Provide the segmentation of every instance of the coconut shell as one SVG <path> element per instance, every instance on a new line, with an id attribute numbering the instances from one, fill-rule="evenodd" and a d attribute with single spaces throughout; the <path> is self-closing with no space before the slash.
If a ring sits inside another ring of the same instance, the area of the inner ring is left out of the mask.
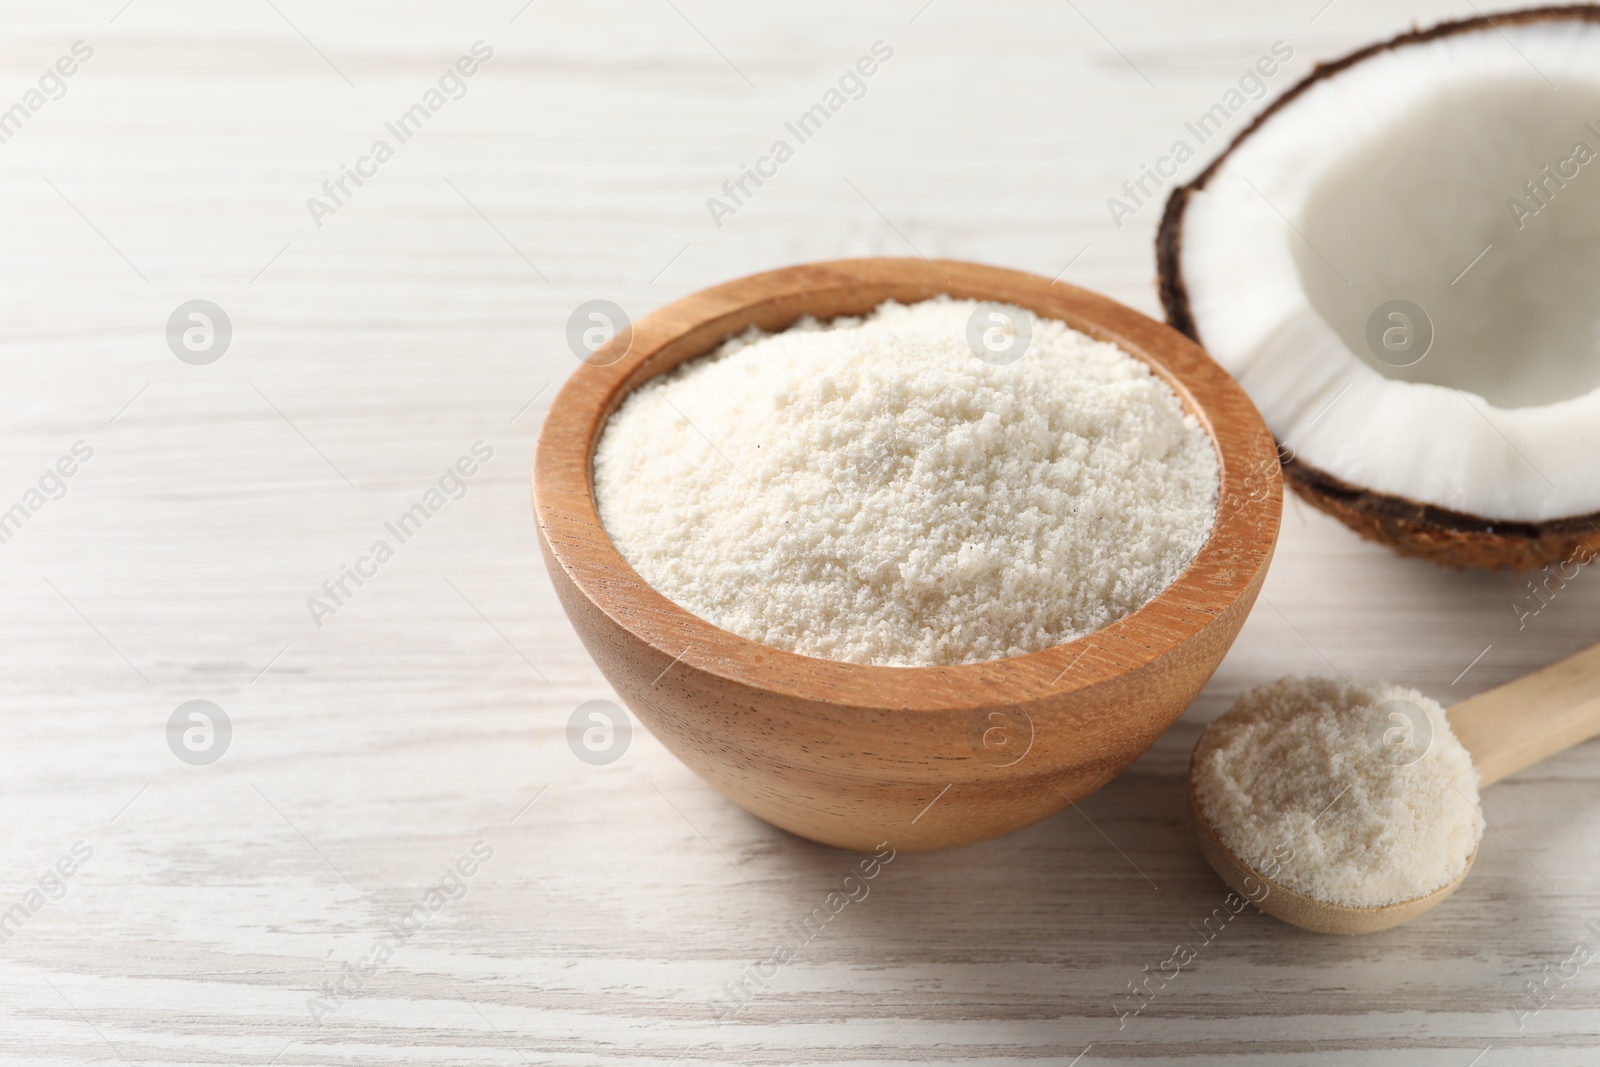
<path id="1" fill-rule="evenodd" d="M 1343 522 L 1364 538 L 1389 545 L 1402 554 L 1429 559 L 1446 566 L 1497 569 L 1524 569 L 1567 560 L 1587 560 L 1600 552 L 1600 512 L 1533 523 L 1483 518 L 1351 485 L 1295 457 L 1284 463 L 1284 479 L 1303 500 Z M 1380 53 L 1453 35 L 1544 21 L 1600 22 L 1600 4 L 1550 6 L 1463 19 L 1412 31 L 1317 66 L 1254 119 L 1205 170 L 1190 182 L 1174 189 L 1167 202 L 1156 237 L 1159 295 L 1169 324 L 1204 346 L 1204 341 L 1195 323 L 1180 266 L 1185 212 L 1192 193 L 1205 187 L 1233 151 L 1286 105 L 1324 79 Z"/>
<path id="2" fill-rule="evenodd" d="M 1497 522 L 1350 485 L 1296 458 L 1284 464 L 1284 479 L 1300 497 L 1318 509 L 1339 519 L 1365 539 L 1386 543 L 1404 555 L 1430 559 L 1445 566 L 1502 569 L 1525 569 L 1563 561 L 1585 563 L 1600 552 L 1600 513 L 1539 523 Z"/>

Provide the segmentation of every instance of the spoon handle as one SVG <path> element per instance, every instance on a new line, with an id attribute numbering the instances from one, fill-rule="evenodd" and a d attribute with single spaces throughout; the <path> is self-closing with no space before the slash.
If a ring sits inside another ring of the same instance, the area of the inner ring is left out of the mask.
<path id="1" fill-rule="evenodd" d="M 1447 718 L 1453 731 L 1470 754 L 1480 776 L 1480 784 L 1486 786 L 1600 734 L 1600 644 L 1508 684 L 1490 690 L 1448 708 Z"/>

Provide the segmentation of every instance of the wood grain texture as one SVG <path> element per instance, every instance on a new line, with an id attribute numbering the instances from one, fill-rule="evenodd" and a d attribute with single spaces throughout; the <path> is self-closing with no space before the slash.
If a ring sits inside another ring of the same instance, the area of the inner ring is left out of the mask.
<path id="1" fill-rule="evenodd" d="M 1275 442 L 1242 389 L 1200 349 L 1175 331 L 1104 297 L 1027 273 L 948 260 L 912 258 L 843 260 L 766 272 L 697 292 L 645 317 L 594 354 L 553 399 L 535 456 L 533 490 L 540 545 L 561 603 L 608 681 L 665 745 L 726 796 L 782 828 L 822 843 L 868 851 L 886 841 L 903 852 L 978 842 L 1032 824 L 1083 798 L 1133 761 L 1187 708 L 1223 658 L 1255 601 L 1278 535 L 1282 498 Z M 672 603 L 644 582 L 605 535 L 593 496 L 591 461 L 608 418 L 634 388 L 750 327 L 781 331 L 805 314 L 824 321 L 865 314 L 888 300 L 913 303 L 940 295 L 1016 305 L 1122 347 L 1168 382 L 1210 435 L 1220 463 L 1219 504 L 1211 535 L 1181 576 L 1141 609 L 1083 638 L 1034 654 L 959 666 L 900 668 L 832 662 L 785 652 L 719 629 Z"/>
<path id="2" fill-rule="evenodd" d="M 1484 787 L 1600 735 L 1600 646 L 1596 646 L 1536 671 L 1526 677 L 1474 696 L 1448 709 L 1447 715 L 1453 731 L 1471 755 Z"/>
<path id="3" fill-rule="evenodd" d="M 583 764 L 564 740 L 578 704 L 617 697 L 566 620 L 536 549 L 527 478 L 538 426 L 556 387 L 578 367 L 562 336 L 574 306 L 604 296 L 636 316 L 718 282 L 793 262 L 909 253 L 1001 264 L 1090 288 L 1155 316 L 1152 208 L 1114 227 L 1104 205 L 1279 38 L 1296 49 L 1278 89 L 1312 63 L 1471 4 L 1151 2 L 810 4 L 803 9 L 713 2 L 375 4 L 90 0 L 1 6 L 0 103 L 11 104 L 79 38 L 96 56 L 1 149 L 0 503 L 9 508 L 80 438 L 96 453 L 0 550 L 1 915 L 81 839 L 95 852 L 0 950 L 0 1063 L 593 1065 L 1031 1063 L 1105 1064 L 1468 1067 L 1587 1064 L 1600 1054 L 1600 972 L 1587 965 L 1518 1029 L 1523 984 L 1561 966 L 1600 914 L 1600 744 L 1579 745 L 1485 791 L 1490 830 L 1462 889 L 1419 921 L 1363 939 L 1321 938 L 1246 909 L 1202 947 L 1196 930 L 1228 892 L 1200 855 L 1186 809 L 1185 766 L 1200 729 L 1248 686 L 1290 672 L 1396 680 L 1452 704 L 1600 642 L 1600 583 L 1590 567 L 1539 597 L 1513 574 L 1459 574 L 1397 557 L 1289 498 L 1273 568 L 1240 637 L 1189 711 L 1123 774 L 1072 808 L 1013 835 L 942 853 L 900 854 L 722 1026 L 712 1008 L 857 869 L 858 857 L 779 832 L 718 795 L 641 728 L 613 765 Z M 738 215 L 713 226 L 704 202 L 880 38 L 896 56 Z M 304 204 L 478 38 L 496 49 L 481 73 L 319 230 Z M 495 456 L 319 630 L 305 605 L 481 438 Z M 495 856 L 319 1026 L 307 1008 L 481 838 Z M 231 350 L 208 368 L 179 363 L 163 338 L 173 308 L 196 297 L 220 303 L 236 327 Z M 221 704 L 234 725 L 230 749 L 210 767 L 180 763 L 164 738 L 174 708 L 197 697 Z M 1201 952 L 1137 1017 L 1118 1018 L 1127 990 L 1188 938 Z"/>

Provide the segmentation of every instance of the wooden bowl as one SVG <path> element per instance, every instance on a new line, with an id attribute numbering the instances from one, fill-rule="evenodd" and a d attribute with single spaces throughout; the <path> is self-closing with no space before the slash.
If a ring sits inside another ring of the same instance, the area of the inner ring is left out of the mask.
<path id="1" fill-rule="evenodd" d="M 562 605 L 593 658 L 626 704 L 670 750 L 722 793 L 761 818 L 813 840 L 846 848 L 926 850 L 982 840 L 1030 825 L 1095 790 L 1134 760 L 1178 717 L 1218 666 L 1254 603 L 1274 549 L 1281 512 L 1281 479 L 1274 440 L 1246 394 L 1199 347 L 1172 329 L 1094 293 L 1025 273 L 960 262 L 881 258 L 808 264 L 751 276 L 695 293 L 650 314 L 580 366 L 557 396 L 544 423 L 534 461 L 534 503 L 541 549 Z M 641 383 L 709 350 L 750 325 L 777 332 L 807 313 L 823 320 L 868 312 L 889 298 L 908 304 L 945 293 L 954 297 L 1012 303 L 1115 344 L 1150 364 L 1198 418 L 1218 448 L 1221 472 L 1219 509 L 1211 536 L 1179 579 L 1139 611 L 1081 639 L 1032 654 L 974 664 L 917 668 L 868 666 L 801 656 L 731 634 L 677 606 L 648 585 L 621 556 L 602 527 L 592 494 L 591 458 L 608 416 Z"/>

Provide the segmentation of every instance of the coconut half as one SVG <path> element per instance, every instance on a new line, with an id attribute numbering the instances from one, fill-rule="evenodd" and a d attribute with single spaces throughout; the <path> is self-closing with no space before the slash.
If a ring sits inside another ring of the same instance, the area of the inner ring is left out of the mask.
<path id="1" fill-rule="evenodd" d="M 1531 10 L 1449 23 L 1407 34 L 1322 66 L 1272 104 L 1209 168 L 1170 197 L 1156 242 L 1162 299 L 1170 323 L 1198 341 L 1244 385 L 1283 447 L 1285 479 L 1308 501 L 1370 538 L 1449 565 L 1525 568 L 1600 550 L 1600 5 Z"/>

